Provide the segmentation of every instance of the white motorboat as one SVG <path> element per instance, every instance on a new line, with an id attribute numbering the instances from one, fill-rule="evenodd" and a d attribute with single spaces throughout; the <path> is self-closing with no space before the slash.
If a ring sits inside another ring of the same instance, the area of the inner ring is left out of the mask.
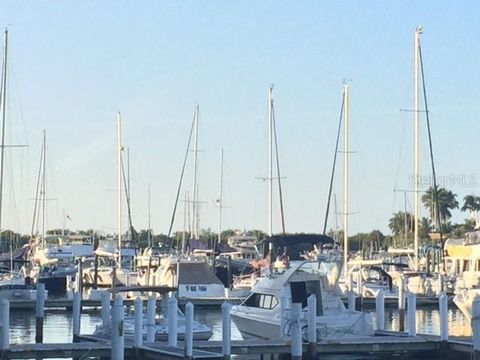
<path id="1" fill-rule="evenodd" d="M 210 269 L 208 265 L 205 261 L 190 259 L 171 257 L 161 259 L 160 265 L 152 278 L 153 283 L 150 285 L 160 285 L 173 287 L 177 287 L 177 297 L 180 302 L 191 301 L 206 301 L 224 299 L 225 295 L 224 285 Z"/>
<path id="2" fill-rule="evenodd" d="M 252 290 L 249 296 L 242 304 L 233 306 L 231 312 L 232 318 L 241 332 L 265 338 L 278 338 L 288 335 L 288 326 L 281 330 L 281 302 L 283 297 L 288 300 L 287 309 L 291 303 L 302 303 L 302 317 L 306 322 L 306 313 L 307 299 L 311 294 L 315 294 L 317 298 L 317 333 L 319 338 L 338 337 L 347 334 L 373 334 L 373 329 L 370 315 L 355 311 L 350 311 L 345 308 L 338 293 L 337 287 L 340 265 L 338 261 L 325 262 L 315 261 L 293 261 L 285 269 L 274 270 L 268 275 L 262 278 Z"/>
<path id="3" fill-rule="evenodd" d="M 167 306 L 166 297 L 163 297 L 161 304 L 156 310 L 160 310 L 155 315 L 155 341 L 166 341 L 168 338 L 168 327 Z M 212 334 L 212 329 L 203 323 L 194 320 L 192 326 L 193 336 L 194 340 L 208 340 Z M 117 294 L 121 294 L 125 298 L 135 297 L 145 295 L 145 291 L 150 287 L 132 286 L 134 287 L 123 287 L 117 288 Z M 134 336 L 135 331 L 135 314 L 132 312 L 126 312 L 124 319 L 124 330 L 126 335 Z M 185 340 L 185 330 L 186 322 L 185 317 L 180 308 L 177 308 L 177 340 Z M 110 327 L 104 327 L 103 324 L 96 327 L 95 334 L 109 334 L 111 330 Z M 142 328 L 144 338 L 146 338 L 148 325 L 145 315 L 142 320 L 143 324 Z M 101 298 L 105 290 L 98 290 L 94 293 L 97 298 Z M 159 292 L 164 294 L 171 289 L 166 288 Z M 159 291 L 160 287 L 151 287 L 154 291 Z M 110 292 L 108 292 L 110 297 Z"/>

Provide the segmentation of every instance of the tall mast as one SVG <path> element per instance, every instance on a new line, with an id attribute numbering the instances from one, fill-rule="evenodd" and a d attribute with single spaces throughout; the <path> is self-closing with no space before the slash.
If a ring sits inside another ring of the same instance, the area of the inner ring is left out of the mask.
<path id="1" fill-rule="evenodd" d="M 7 60 L 8 38 L 8 29 L 5 29 L 4 36 L 4 49 L 2 75 L 2 82 L 0 90 L 2 114 L 2 132 L 0 158 L 0 217 L 0 240 L 2 230 L 1 226 L 2 214 L 3 192 L 4 174 L 4 162 L 5 140 L 6 107 L 7 81 Z"/>
<path id="2" fill-rule="evenodd" d="M 220 182 L 219 197 L 218 204 L 219 208 L 218 231 L 218 243 L 222 242 L 221 241 L 222 223 L 222 217 L 223 197 L 223 147 L 221 150 L 220 175 Z"/>
<path id="3" fill-rule="evenodd" d="M 192 234 L 192 238 L 198 239 L 198 214 L 197 196 L 198 198 L 197 189 L 197 163 L 198 141 L 199 115 L 199 104 L 196 105 L 195 118 L 194 143 L 193 158 L 193 188 L 192 211 L 193 219 Z"/>
<path id="4" fill-rule="evenodd" d="M 150 190 L 151 185 L 149 181 L 148 186 L 148 246 L 151 247 L 152 247 L 151 224 L 151 188 Z"/>
<path id="5" fill-rule="evenodd" d="M 423 26 L 418 26 L 415 32 L 414 39 L 414 237 L 415 271 L 418 271 L 419 265 L 419 258 L 418 260 L 419 252 L 419 220 L 420 212 L 419 189 L 419 46 L 420 36 L 423 32 Z"/>
<path id="6" fill-rule="evenodd" d="M 343 213 L 344 219 L 344 273 L 346 274 L 348 270 L 348 253 L 349 219 L 348 214 L 349 210 L 348 205 L 349 190 L 348 186 L 349 156 L 349 140 L 348 136 L 349 130 L 349 85 L 344 83 L 344 105 L 345 103 L 344 112 L 344 195 Z"/>
<path id="7" fill-rule="evenodd" d="M 122 194 L 123 190 L 122 185 L 122 162 L 121 153 L 123 149 L 121 139 L 121 116 L 120 112 L 117 112 L 117 190 L 117 240 L 117 268 L 121 268 L 121 259 L 122 237 L 122 230 L 123 226 L 122 221 Z"/>
<path id="8" fill-rule="evenodd" d="M 44 128 L 43 133 L 43 162 L 42 167 L 43 165 L 42 176 L 42 243 L 44 249 L 45 247 L 45 242 L 46 220 L 46 131 Z"/>
<path id="9" fill-rule="evenodd" d="M 407 196 L 405 191 L 404 193 L 404 229 L 405 235 L 404 233 L 405 239 L 405 247 L 409 246 L 408 245 L 408 224 L 407 205 Z"/>
<path id="10" fill-rule="evenodd" d="M 273 235 L 273 220 L 272 216 L 273 212 L 272 208 L 273 204 L 273 116 L 272 112 L 273 100 L 273 85 L 269 87 L 268 100 L 268 126 L 269 131 L 268 152 L 268 163 L 269 167 L 268 172 L 269 194 L 268 199 L 268 235 L 271 236 Z"/>

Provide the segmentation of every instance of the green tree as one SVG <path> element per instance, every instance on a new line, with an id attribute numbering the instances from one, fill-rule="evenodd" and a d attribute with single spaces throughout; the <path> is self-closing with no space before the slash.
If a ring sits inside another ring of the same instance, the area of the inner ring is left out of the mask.
<path id="1" fill-rule="evenodd" d="M 431 219 L 436 219 L 436 213 L 437 205 L 440 215 L 440 223 L 444 224 L 452 217 L 451 210 L 458 208 L 459 204 L 456 198 L 457 195 L 448 190 L 444 188 L 438 188 L 437 192 L 438 204 L 435 204 L 434 190 L 431 186 L 422 197 L 422 201 L 425 207 L 425 208 L 429 210 Z"/>
<path id="2" fill-rule="evenodd" d="M 399 211 L 393 214 L 393 216 L 389 219 L 389 223 L 388 225 L 393 234 L 397 239 L 403 236 L 405 232 L 405 224 L 407 227 L 407 233 L 412 232 L 414 225 L 412 213 Z"/>
<path id="3" fill-rule="evenodd" d="M 460 210 L 463 211 L 475 212 L 480 210 L 480 197 L 478 196 L 472 195 L 468 195 L 464 197 L 464 203 Z"/>

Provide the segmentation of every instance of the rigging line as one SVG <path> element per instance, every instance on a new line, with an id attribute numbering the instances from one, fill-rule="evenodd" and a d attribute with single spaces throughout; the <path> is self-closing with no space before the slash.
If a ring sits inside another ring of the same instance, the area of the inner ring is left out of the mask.
<path id="1" fill-rule="evenodd" d="M 175 218 L 176 210 L 177 210 L 178 202 L 182 185 L 185 170 L 192 137 L 195 124 L 196 115 L 194 113 L 194 115 L 189 136 L 187 144 L 187 146 L 184 158 L 183 165 L 177 190 L 176 197 L 175 201 L 172 215 L 171 220 L 167 237 L 170 238 Z M 170 250 L 172 249 L 173 243 L 173 239 L 170 244 Z"/>
<path id="2" fill-rule="evenodd" d="M 2 71 L 2 95 L 1 99 L 2 105 L 2 130 L 1 139 L 0 162 L 1 162 L 0 169 L 0 240 L 2 240 L 1 246 L 3 247 L 3 240 L 1 239 L 1 235 L 2 205 L 3 199 L 4 167 L 5 135 L 6 109 L 7 80 L 7 61 L 8 39 L 8 31 L 6 28 L 4 38 L 4 57 Z"/>
<path id="3" fill-rule="evenodd" d="M 279 197 L 281 216 L 282 227 L 282 231 L 284 235 L 286 234 L 285 225 L 285 218 L 284 214 L 283 197 L 281 183 L 280 167 L 279 163 L 278 146 L 277 138 L 276 125 L 274 108 L 273 103 L 273 98 L 272 100 L 271 108 L 272 110 L 272 115 L 273 129 L 274 137 L 275 149 L 275 153 L 277 169 L 278 184 L 279 192 Z"/>
<path id="4" fill-rule="evenodd" d="M 333 160 L 332 170 L 330 180 L 328 196 L 327 200 L 327 204 L 324 223 L 323 231 L 323 235 L 326 235 L 326 231 L 329 213 L 332 193 L 333 187 L 334 176 L 335 172 L 337 156 L 340 137 L 342 122 L 342 117 L 344 109 L 344 96 L 342 96 L 342 100 L 339 119 L 337 134 L 335 149 Z"/>
<path id="5" fill-rule="evenodd" d="M 442 229 L 441 223 L 440 210 L 438 204 L 438 190 L 436 178 L 436 174 L 434 162 L 433 149 L 431 134 L 430 122 L 429 115 L 427 99 L 426 87 L 424 75 L 423 57 L 422 56 L 421 45 L 419 42 L 419 54 L 421 70 L 422 78 L 422 84 L 424 99 L 425 110 L 428 134 L 429 143 L 430 157 L 432 172 L 434 192 L 434 200 L 436 204 L 435 209 L 436 214 L 437 218 L 438 227 L 437 231 L 439 231 L 440 239 L 440 243 L 443 251 L 444 247 Z"/>
<path id="6" fill-rule="evenodd" d="M 124 160 L 121 152 L 121 168 L 123 180 L 123 183 L 125 188 L 125 192 L 127 205 L 127 209 L 128 217 L 131 239 L 134 245 L 135 251 L 136 253 L 138 250 L 138 244 L 133 229 L 134 231 L 132 220 L 131 210 L 130 195 L 130 186 L 127 182 L 125 171 L 124 162 Z M 117 190 L 122 192 L 122 189 Z"/>
<path id="7" fill-rule="evenodd" d="M 43 145 L 42 143 L 42 148 L 39 165 L 37 180 L 35 196 L 34 208 L 33 215 L 31 231 L 31 240 L 30 238 L 31 245 L 33 245 L 35 233 L 35 225 L 37 225 L 37 234 L 38 232 L 38 222 L 39 212 L 40 210 L 38 204 L 39 198 L 40 184 L 42 165 L 44 160 L 43 158 L 44 156 Z M 29 250 L 32 252 L 33 248 Z"/>

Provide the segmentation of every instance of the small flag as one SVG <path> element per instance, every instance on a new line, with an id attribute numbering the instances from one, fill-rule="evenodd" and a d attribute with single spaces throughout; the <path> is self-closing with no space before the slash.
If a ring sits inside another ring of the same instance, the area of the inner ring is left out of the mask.
<path id="1" fill-rule="evenodd" d="M 69 215 L 67 213 L 66 218 L 71 221 L 71 219 Z"/>

